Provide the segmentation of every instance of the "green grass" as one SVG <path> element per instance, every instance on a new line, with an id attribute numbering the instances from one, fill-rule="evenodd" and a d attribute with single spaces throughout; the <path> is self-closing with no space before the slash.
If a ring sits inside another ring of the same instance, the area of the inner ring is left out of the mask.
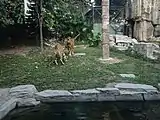
<path id="1" fill-rule="evenodd" d="M 125 81 L 123 82 L 143 83 L 155 85 L 160 81 L 160 69 L 154 68 L 154 64 L 150 62 L 145 61 L 124 55 L 125 54 L 115 52 L 111 52 L 111 56 L 126 60 L 121 63 L 113 64 L 108 65 L 100 63 L 97 59 L 102 56 L 100 48 L 90 48 L 84 49 L 80 48 L 76 48 L 76 52 L 85 52 L 87 56 L 75 57 L 69 58 L 69 61 L 65 65 L 61 65 L 57 66 L 53 64 L 51 65 L 46 61 L 44 59 L 41 54 L 32 54 L 26 57 L 20 56 L 6 56 L 0 57 L 0 88 L 6 87 L 10 87 L 22 84 L 34 84 L 39 90 L 50 89 L 65 89 L 69 90 L 78 89 L 82 89 L 98 87 L 104 87 L 106 83 L 113 82 L 118 82 Z M 132 73 L 136 75 L 136 79 L 124 79 L 119 76 L 120 73 Z"/>

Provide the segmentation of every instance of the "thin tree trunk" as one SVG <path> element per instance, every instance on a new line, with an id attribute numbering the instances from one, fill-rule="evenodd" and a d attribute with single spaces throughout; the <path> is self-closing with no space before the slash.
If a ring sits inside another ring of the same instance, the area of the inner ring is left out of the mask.
<path id="1" fill-rule="evenodd" d="M 43 22 L 42 13 L 42 0 L 40 0 L 40 15 L 39 19 L 40 33 L 40 45 L 42 53 L 44 49 L 43 41 L 43 37 L 42 26 Z"/>
<path id="2" fill-rule="evenodd" d="M 94 9 L 94 3 L 92 3 L 92 24 L 94 29 L 94 21 L 95 23 L 94 16 L 95 18 Z"/>
<path id="3" fill-rule="evenodd" d="M 109 47 L 109 0 L 102 0 L 102 45 L 103 59 L 109 59 L 110 54 Z"/>

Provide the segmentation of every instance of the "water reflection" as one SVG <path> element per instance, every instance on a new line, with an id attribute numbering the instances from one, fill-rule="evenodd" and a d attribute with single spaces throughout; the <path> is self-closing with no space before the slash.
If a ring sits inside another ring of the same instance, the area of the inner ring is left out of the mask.
<path id="1" fill-rule="evenodd" d="M 119 103 L 77 103 L 73 104 L 69 103 L 46 105 L 42 105 L 32 108 L 27 109 L 29 108 L 18 109 L 13 111 L 5 118 L 2 120 L 160 120 L 160 114 L 159 116 L 160 110 L 160 104 L 158 103 L 155 104 L 151 103 L 142 103 L 136 102 L 138 103 L 131 102 L 129 103 L 125 102 L 121 102 Z"/>

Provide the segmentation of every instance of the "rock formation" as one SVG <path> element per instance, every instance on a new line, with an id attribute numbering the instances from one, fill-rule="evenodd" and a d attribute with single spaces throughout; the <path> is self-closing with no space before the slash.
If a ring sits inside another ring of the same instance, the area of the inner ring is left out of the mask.
<path id="1" fill-rule="evenodd" d="M 125 10 L 125 17 L 126 19 L 129 23 L 131 25 L 132 31 L 129 31 L 133 33 L 132 36 L 140 41 L 146 41 L 151 38 L 154 37 L 159 37 L 160 35 L 160 0 L 127 0 Z M 133 22 L 130 22 L 131 21 Z"/>

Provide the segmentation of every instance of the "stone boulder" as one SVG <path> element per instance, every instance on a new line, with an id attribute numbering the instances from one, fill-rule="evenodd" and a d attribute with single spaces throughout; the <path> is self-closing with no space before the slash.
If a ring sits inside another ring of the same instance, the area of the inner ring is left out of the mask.
<path id="1" fill-rule="evenodd" d="M 135 44 L 133 49 L 135 49 L 133 50 L 140 54 L 144 56 L 145 57 L 149 58 L 153 58 L 154 57 L 153 54 L 154 49 L 155 49 L 152 43 L 148 43 L 140 42 L 142 43 Z"/>
<path id="2" fill-rule="evenodd" d="M 2 119 L 6 114 L 7 116 L 7 113 L 11 111 L 11 110 L 15 108 L 16 104 L 16 101 L 18 100 L 12 99 L 10 98 L 9 93 L 10 88 L 6 88 L 4 89 L 0 89 L 0 119 Z"/>
<path id="3" fill-rule="evenodd" d="M 97 93 L 98 101 L 116 101 L 116 97 L 114 97 L 120 95 L 120 93 L 119 89 L 115 88 L 97 88 L 95 89 L 101 92 L 98 94 Z"/>
<path id="4" fill-rule="evenodd" d="M 25 107 L 36 106 L 40 104 L 40 101 L 38 101 L 34 98 L 23 99 L 19 98 L 21 99 L 18 99 L 17 106 L 20 107 Z"/>
<path id="5" fill-rule="evenodd" d="M 114 85 L 114 87 L 122 90 L 127 90 L 137 92 L 158 92 L 157 88 L 154 87 L 150 85 L 140 84 L 125 83 L 116 83 L 118 84 Z"/>
<path id="6" fill-rule="evenodd" d="M 134 38 L 131 40 L 133 44 L 137 44 L 139 42 Z"/>
<path id="7" fill-rule="evenodd" d="M 126 78 L 134 78 L 137 77 L 133 74 L 119 74 L 121 77 Z"/>
<path id="8" fill-rule="evenodd" d="M 109 35 L 109 41 L 111 42 L 115 42 L 116 38 L 116 36 L 114 35 Z"/>
<path id="9" fill-rule="evenodd" d="M 35 86 L 33 85 L 21 85 L 14 87 L 9 90 L 9 94 L 12 98 L 16 98 L 18 99 L 17 104 L 18 107 L 33 106 L 37 105 L 41 102 L 37 101 L 36 101 L 34 94 L 38 92 Z"/>
<path id="10" fill-rule="evenodd" d="M 110 46 L 115 48 L 120 51 L 124 51 L 130 49 L 128 48 L 133 47 L 133 45 L 138 43 L 139 42 L 135 39 L 133 39 L 130 37 L 122 35 L 116 35 L 116 41 L 114 41 L 116 42 L 110 41 Z"/>
<path id="11" fill-rule="evenodd" d="M 10 89 L 9 93 L 11 97 L 22 98 L 30 98 L 34 97 L 34 94 L 38 92 L 35 86 L 33 85 L 21 85 L 14 87 Z"/>
<path id="12" fill-rule="evenodd" d="M 65 90 L 44 90 L 46 91 L 39 92 L 35 94 L 36 100 L 46 103 L 53 102 L 64 102 L 71 101 L 73 97 L 73 95 L 69 92 Z"/>
<path id="13" fill-rule="evenodd" d="M 118 101 L 144 101 L 143 97 L 143 93 L 144 94 L 148 92 L 140 91 L 138 91 L 129 89 L 127 90 L 120 90 L 120 95 L 115 96 L 117 102 Z"/>
<path id="14" fill-rule="evenodd" d="M 110 41 L 109 43 L 110 47 L 114 47 L 115 46 L 115 42 L 114 41 Z"/>
<path id="15" fill-rule="evenodd" d="M 6 88 L 4 89 L 0 89 L 0 105 L 4 103 L 2 102 L 5 101 L 9 99 L 10 97 L 9 96 L 9 92 L 10 88 Z"/>
<path id="16" fill-rule="evenodd" d="M 13 99 L 15 98 L 7 100 L 5 102 L 4 101 L 2 105 L 0 105 L 0 119 L 4 118 L 8 113 L 16 107 L 17 99 Z"/>
<path id="17" fill-rule="evenodd" d="M 117 101 L 138 101 L 136 100 L 141 101 L 151 101 L 160 100 L 160 93 L 157 88 L 154 87 L 150 85 L 143 84 L 139 84 L 125 83 L 108 83 L 106 86 L 107 90 L 109 86 L 111 88 L 116 88 L 120 91 L 120 95 L 115 95 L 116 102 Z"/>
<path id="18" fill-rule="evenodd" d="M 75 96 L 74 99 L 76 101 L 84 102 L 87 101 L 97 101 L 98 99 L 97 95 L 101 92 L 95 89 L 87 89 L 85 90 L 75 90 L 70 92 Z"/>
<path id="19" fill-rule="evenodd" d="M 85 56 L 87 54 L 85 53 L 75 53 L 74 56 Z"/>

